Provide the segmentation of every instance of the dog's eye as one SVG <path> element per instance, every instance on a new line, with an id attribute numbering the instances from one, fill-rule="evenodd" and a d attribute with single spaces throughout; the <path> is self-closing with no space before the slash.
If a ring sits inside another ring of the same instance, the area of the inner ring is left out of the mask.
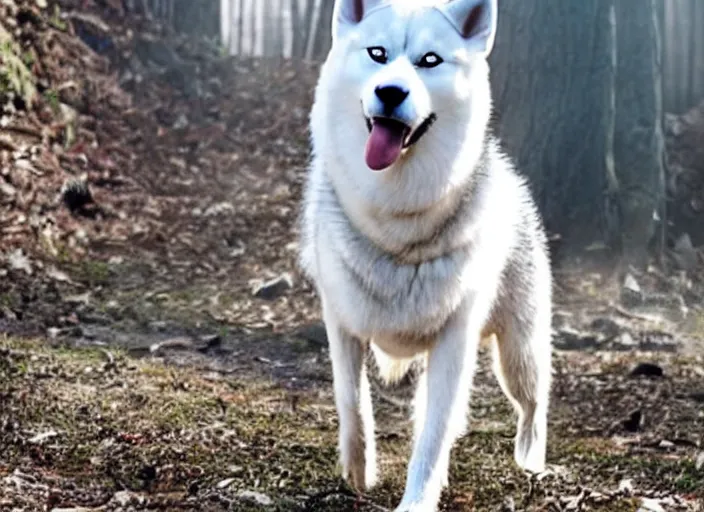
<path id="1" fill-rule="evenodd" d="M 382 47 L 371 47 L 367 49 L 369 55 L 371 59 L 378 63 L 382 64 L 386 63 L 388 59 L 386 50 Z"/>
<path id="2" fill-rule="evenodd" d="M 432 68 L 437 66 L 443 62 L 442 58 L 433 52 L 426 53 L 418 62 L 416 66 L 424 68 Z"/>

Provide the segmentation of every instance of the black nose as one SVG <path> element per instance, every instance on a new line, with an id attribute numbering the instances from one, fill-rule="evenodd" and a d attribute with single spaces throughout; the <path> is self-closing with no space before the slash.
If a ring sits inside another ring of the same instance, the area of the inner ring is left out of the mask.
<path id="1" fill-rule="evenodd" d="M 397 86 L 384 86 L 375 88 L 375 93 L 384 105 L 386 109 L 393 109 L 399 106 L 407 97 L 410 92 Z"/>

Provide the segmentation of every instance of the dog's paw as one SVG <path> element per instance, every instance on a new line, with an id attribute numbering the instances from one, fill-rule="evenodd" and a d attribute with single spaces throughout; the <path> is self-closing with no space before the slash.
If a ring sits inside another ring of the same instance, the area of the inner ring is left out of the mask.
<path id="1" fill-rule="evenodd" d="M 352 463 L 342 470 L 342 475 L 345 480 L 351 487 L 360 492 L 363 492 L 368 490 L 375 486 L 377 482 L 377 469 L 375 463 L 366 464 L 362 461 L 354 461 L 357 463 Z"/>
<path id="2" fill-rule="evenodd" d="M 396 512 L 436 512 L 438 506 L 434 503 L 417 502 L 415 503 L 406 504 L 402 503 L 393 511 Z"/>
<path id="3" fill-rule="evenodd" d="M 377 478 L 377 469 L 375 448 L 374 444 L 366 445 L 363 439 L 358 436 L 340 436 L 340 457 L 339 462 L 342 468 L 342 476 L 349 485 L 359 492 L 363 492 L 370 489 L 376 484 Z"/>

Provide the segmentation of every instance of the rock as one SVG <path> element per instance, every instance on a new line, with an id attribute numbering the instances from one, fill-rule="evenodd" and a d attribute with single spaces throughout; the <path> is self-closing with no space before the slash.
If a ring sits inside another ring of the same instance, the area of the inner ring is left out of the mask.
<path id="1" fill-rule="evenodd" d="M 516 508 L 514 499 L 510 496 L 507 496 L 504 500 L 502 504 L 501 512 L 515 512 Z"/>
<path id="2" fill-rule="evenodd" d="M 188 118 L 185 114 L 180 114 L 176 121 L 175 121 L 173 125 L 173 129 L 178 130 L 185 128 L 190 124 Z"/>
<path id="3" fill-rule="evenodd" d="M 126 507 L 132 503 L 133 499 L 133 495 L 128 491 L 117 491 L 113 496 L 111 501 L 122 507 Z"/>
<path id="4" fill-rule="evenodd" d="M 698 471 L 704 469 L 704 451 L 699 453 L 696 459 L 695 463 L 695 467 Z"/>
<path id="5" fill-rule="evenodd" d="M 623 427 L 629 432 L 635 433 L 641 430 L 643 425 L 643 415 L 641 410 L 636 410 L 631 413 L 628 419 L 622 422 Z"/>
<path id="6" fill-rule="evenodd" d="M 629 496 L 633 493 L 634 487 L 632 479 L 623 479 L 619 484 L 618 491 L 623 494 Z"/>
<path id="7" fill-rule="evenodd" d="M 663 369 L 659 366 L 655 364 L 651 363 L 639 363 L 630 373 L 631 376 L 638 376 L 659 377 L 663 377 L 664 375 Z"/>
<path id="8" fill-rule="evenodd" d="M 283 292 L 292 288 L 293 284 L 290 274 L 286 273 L 278 277 L 255 286 L 253 290 L 253 295 L 258 298 L 270 300 L 280 296 Z"/>
<path id="9" fill-rule="evenodd" d="M 676 241 L 673 250 L 671 254 L 674 261 L 681 270 L 690 271 L 697 267 L 699 260 L 698 252 L 693 245 L 689 234 L 683 233 Z"/>
<path id="10" fill-rule="evenodd" d="M 194 344 L 192 340 L 188 338 L 182 337 L 175 338 L 171 338 L 160 342 L 153 343 L 149 348 L 150 353 L 154 354 L 164 349 L 188 350 L 194 348 Z"/>
<path id="11" fill-rule="evenodd" d="M 633 350 L 638 347 L 638 343 L 628 331 L 624 331 L 619 335 L 611 342 L 610 347 L 612 350 L 627 351 Z"/>
<path id="12" fill-rule="evenodd" d="M 265 506 L 269 506 L 273 505 L 273 500 L 268 496 L 264 494 L 258 492 L 252 491 L 243 491 L 238 495 L 238 499 L 241 501 L 252 503 Z"/>
<path id="13" fill-rule="evenodd" d="M 658 500 L 647 498 L 642 498 L 641 505 L 637 512 L 666 512 Z"/>
<path id="14" fill-rule="evenodd" d="M 204 345 L 198 348 L 199 351 L 204 352 L 210 350 L 219 348 L 222 344 L 222 339 L 220 335 L 216 334 L 209 335 L 200 336 L 199 341 Z"/>
<path id="15" fill-rule="evenodd" d="M 665 450 L 669 450 L 675 447 L 675 443 L 672 442 L 664 439 L 658 444 L 658 448 Z"/>
<path id="16" fill-rule="evenodd" d="M 216 486 L 219 489 L 223 489 L 231 485 L 236 479 L 234 478 L 227 478 L 217 483 Z"/>
<path id="17" fill-rule="evenodd" d="M 27 275 L 32 275 L 33 272 L 31 262 L 27 256 L 23 253 L 22 249 L 17 249 L 8 255 L 7 260 L 10 266 L 14 270 L 20 270 L 24 271 Z"/>
<path id="18" fill-rule="evenodd" d="M 555 347 L 562 350 L 583 350 L 592 348 L 596 348 L 599 344 L 597 337 L 593 334 L 589 333 L 584 333 L 572 328 L 563 328 L 558 331 L 555 337 L 554 342 Z"/>
<path id="19" fill-rule="evenodd" d="M 325 325 L 321 323 L 316 323 L 301 327 L 297 334 L 307 341 L 323 346 L 328 346 L 328 341 Z"/>
<path id="20" fill-rule="evenodd" d="M 604 336 L 607 339 L 611 339 L 619 335 L 623 331 L 623 327 L 619 323 L 612 319 L 607 317 L 600 317 L 595 319 L 590 323 L 590 328 Z"/>
<path id="21" fill-rule="evenodd" d="M 621 292 L 621 301 L 625 306 L 630 307 L 640 305 L 643 301 L 643 291 L 633 275 L 629 273 L 625 275 L 623 286 Z"/>

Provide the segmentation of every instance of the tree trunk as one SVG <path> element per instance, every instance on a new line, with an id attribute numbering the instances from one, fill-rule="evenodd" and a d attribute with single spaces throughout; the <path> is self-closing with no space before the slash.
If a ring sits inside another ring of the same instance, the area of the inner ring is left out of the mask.
<path id="1" fill-rule="evenodd" d="M 262 11 L 260 27 L 262 40 L 262 56 L 267 57 L 271 57 L 274 55 L 276 43 L 275 39 L 277 35 L 274 21 L 274 17 L 276 14 L 275 0 L 266 0 L 265 2 L 261 2 L 261 11 Z"/>
<path id="2" fill-rule="evenodd" d="M 664 230 L 664 222 L 655 222 L 657 218 L 664 219 L 664 149 L 661 64 L 661 42 L 657 0 L 619 0 L 614 3 L 616 24 L 617 58 L 614 145 L 614 160 L 618 183 L 619 231 L 612 234 L 620 243 L 623 255 L 628 263 L 643 264 L 647 255 L 647 247 L 654 238 L 660 241 L 662 248 L 662 234 L 656 237 L 656 229 Z"/>
<path id="3" fill-rule="evenodd" d="M 642 263 L 655 233 L 654 217 L 664 218 L 662 191 L 664 187 L 661 84 L 657 0 L 597 0 L 586 2 L 504 0 L 500 2 L 499 27 L 495 49 L 491 58 L 497 132 L 509 154 L 529 179 L 549 231 L 561 234 L 567 254 L 580 253 L 589 246 L 607 248 L 630 263 Z"/>
<path id="4" fill-rule="evenodd" d="M 306 28 L 303 52 L 304 57 L 310 59 L 313 49 L 313 38 L 316 31 L 317 25 L 314 25 L 316 0 L 306 0 L 306 8 L 304 18 L 304 23 Z"/>
<path id="5" fill-rule="evenodd" d="M 334 7 L 334 2 L 330 0 L 322 0 L 319 10 L 319 14 L 317 23 L 318 27 L 316 33 L 313 48 L 313 57 L 317 59 L 324 58 L 325 54 L 328 52 L 331 45 L 332 34 L 331 33 L 331 26 Z"/>
<path id="6" fill-rule="evenodd" d="M 232 44 L 231 40 L 232 34 L 232 25 L 231 0 L 220 0 L 220 9 L 219 13 L 220 29 L 220 37 L 221 45 L 227 50 L 228 56 L 232 51 Z"/>
<path id="7" fill-rule="evenodd" d="M 490 59 L 498 133 L 507 151 L 522 172 L 529 178 L 534 194 L 549 230 L 562 236 L 567 248 L 580 248 L 604 240 L 607 176 L 610 75 L 613 68 L 609 17 L 612 0 L 597 0 L 586 2 L 503 0 L 499 5 L 499 27 L 494 51 Z"/>
<path id="8" fill-rule="evenodd" d="M 309 24 L 307 24 L 301 9 L 300 0 L 290 0 L 290 27 L 292 40 L 291 45 L 291 57 L 295 59 L 299 59 L 304 57 L 305 49 L 305 29 Z"/>
<path id="9" fill-rule="evenodd" d="M 239 5 L 238 8 L 239 17 L 238 20 L 238 41 L 237 50 L 239 55 L 244 55 L 245 35 L 245 19 L 246 21 L 245 12 L 246 14 L 245 7 L 246 0 L 237 0 Z"/>

